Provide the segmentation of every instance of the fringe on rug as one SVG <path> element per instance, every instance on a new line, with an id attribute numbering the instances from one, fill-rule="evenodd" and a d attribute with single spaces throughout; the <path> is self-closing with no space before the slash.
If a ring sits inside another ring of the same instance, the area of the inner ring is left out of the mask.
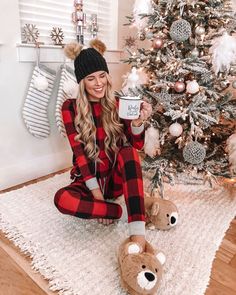
<path id="1" fill-rule="evenodd" d="M 22 253 L 28 256 L 32 259 L 31 265 L 32 269 L 40 273 L 43 277 L 43 278 L 48 280 L 49 284 L 49 289 L 53 291 L 58 291 L 58 295 L 76 295 L 69 285 L 69 283 L 62 278 L 55 269 L 55 268 L 51 266 L 47 259 L 46 255 L 40 250 L 40 246 L 31 242 L 27 235 L 22 234 L 16 227 L 10 226 L 10 224 L 3 220 L 1 213 L 0 215 L 0 230 L 4 233 L 6 237 L 14 243 L 14 245 L 18 247 Z"/>

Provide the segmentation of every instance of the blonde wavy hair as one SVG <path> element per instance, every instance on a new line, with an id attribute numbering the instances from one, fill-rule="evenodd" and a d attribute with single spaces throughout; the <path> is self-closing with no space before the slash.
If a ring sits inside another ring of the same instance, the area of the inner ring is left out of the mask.
<path id="1" fill-rule="evenodd" d="M 74 121 L 76 130 L 79 134 L 75 136 L 75 140 L 80 142 L 84 144 L 84 147 L 87 157 L 93 160 L 97 160 L 99 153 L 99 149 L 96 143 L 96 127 L 93 121 L 92 116 L 92 112 L 85 88 L 84 79 L 79 84 L 78 97 L 76 100 L 76 108 L 77 114 Z M 106 72 L 107 80 L 107 87 L 104 98 L 101 99 L 102 113 L 101 117 L 102 123 L 104 129 L 106 134 L 105 142 L 105 152 L 111 162 L 112 160 L 111 154 L 118 152 L 118 146 L 117 145 L 119 141 L 125 141 L 125 136 L 123 132 L 123 124 L 121 124 L 117 113 L 117 106 L 115 98 L 112 93 L 112 85 L 110 76 Z"/>

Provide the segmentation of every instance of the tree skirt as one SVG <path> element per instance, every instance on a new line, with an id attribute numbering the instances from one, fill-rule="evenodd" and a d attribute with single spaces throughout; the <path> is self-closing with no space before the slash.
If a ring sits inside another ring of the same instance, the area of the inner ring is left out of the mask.
<path id="1" fill-rule="evenodd" d="M 120 288 L 118 267 L 116 254 L 119 245 L 128 235 L 128 228 L 127 223 L 121 221 L 113 225 L 104 226 L 92 220 L 88 221 L 61 214 L 54 205 L 53 200 L 56 191 L 70 182 L 68 172 L 49 179 L 0 195 L 0 228 L 23 252 L 32 255 L 32 267 L 40 272 L 49 282 L 51 290 L 58 290 L 61 295 L 84 295 L 88 294 L 101 295 L 120 295 L 127 294 Z M 166 187 L 166 197 L 175 202 L 179 209 L 180 217 L 177 227 L 166 232 L 158 231 L 147 231 L 147 239 L 155 247 L 165 252 L 167 259 L 161 284 L 158 295 L 201 295 L 205 292 L 210 276 L 213 259 L 226 231 L 235 215 L 236 205 L 236 199 L 229 196 L 223 188 L 218 188 L 213 190 L 206 186 L 180 185 L 173 187 Z"/>

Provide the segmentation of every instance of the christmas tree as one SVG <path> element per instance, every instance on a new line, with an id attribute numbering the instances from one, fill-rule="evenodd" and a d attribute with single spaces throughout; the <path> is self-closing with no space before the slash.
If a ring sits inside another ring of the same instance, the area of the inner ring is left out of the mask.
<path id="1" fill-rule="evenodd" d="M 156 1 L 140 0 L 135 2 L 133 17 L 128 17 L 130 24 L 135 24 L 138 28 L 139 39 L 149 43 L 149 48 L 139 48 L 134 52 L 129 51 L 130 55 L 125 61 L 133 66 L 131 74 L 127 78 L 126 85 L 120 94 L 125 95 L 143 95 L 153 104 L 153 116 L 147 124 L 145 149 L 146 156 L 143 162 L 143 169 L 152 171 L 152 182 L 153 188 L 157 187 L 162 188 L 163 180 L 172 181 L 184 174 L 186 181 L 191 179 L 212 180 L 219 176 L 234 182 L 236 174 L 236 131 L 235 127 L 236 113 L 236 101 L 232 91 L 236 88 L 236 38 L 233 34 L 236 30 L 235 5 L 232 1 L 214 0 L 162 0 Z M 146 83 L 132 87 L 132 81 L 136 81 L 141 72 L 147 75 Z"/>

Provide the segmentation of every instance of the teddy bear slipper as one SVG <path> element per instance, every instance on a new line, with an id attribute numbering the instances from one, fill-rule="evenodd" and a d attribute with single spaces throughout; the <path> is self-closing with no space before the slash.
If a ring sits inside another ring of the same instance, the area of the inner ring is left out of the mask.
<path id="1" fill-rule="evenodd" d="M 177 225 L 179 216 L 178 214 L 178 210 L 175 204 L 172 202 L 168 200 L 159 197 L 157 191 L 153 191 L 151 195 L 147 193 L 146 192 L 144 197 L 145 207 L 145 211 L 146 227 L 149 229 L 153 229 L 168 230 L 172 228 Z"/>
<path id="2" fill-rule="evenodd" d="M 141 246 L 137 243 L 131 241 L 128 237 L 120 246 L 118 252 L 118 260 L 120 272 L 120 276 L 121 286 L 131 295 L 155 295 L 158 288 L 162 277 L 163 269 L 164 264 L 166 259 L 164 253 L 160 251 L 154 250 L 150 243 L 146 242 L 146 248 L 144 252 Z"/>

